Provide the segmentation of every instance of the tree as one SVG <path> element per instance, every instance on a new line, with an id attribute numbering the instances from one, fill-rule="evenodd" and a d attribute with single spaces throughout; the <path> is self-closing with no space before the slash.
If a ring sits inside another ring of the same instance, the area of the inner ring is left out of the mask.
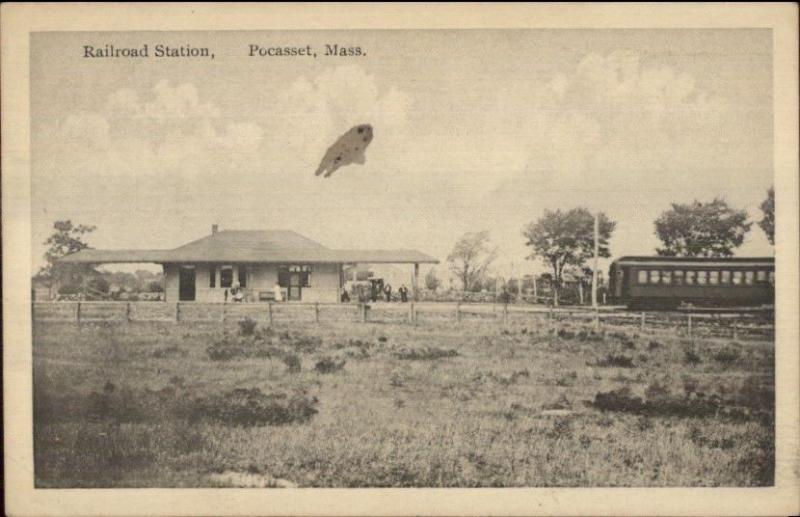
<path id="1" fill-rule="evenodd" d="M 76 226 L 69 220 L 55 222 L 53 227 L 55 232 L 43 243 L 49 247 L 44 257 L 47 262 L 35 276 L 39 279 L 46 280 L 52 285 L 54 281 L 59 283 L 65 280 L 72 282 L 85 271 L 86 267 L 68 266 L 57 264 L 57 260 L 65 255 L 89 248 L 88 244 L 83 241 L 83 236 L 95 230 L 95 226 L 80 225 Z"/>
<path id="2" fill-rule="evenodd" d="M 586 208 L 575 208 L 565 212 L 558 210 L 552 211 L 546 210 L 543 216 L 536 221 L 528 224 L 523 230 L 523 234 L 527 239 L 526 245 L 533 249 L 529 259 L 540 258 L 552 269 L 552 275 L 554 291 L 554 303 L 557 304 L 563 283 L 563 273 L 566 266 L 580 267 L 594 255 L 594 217 Z M 599 229 L 598 252 L 600 257 L 610 257 L 608 242 L 616 224 L 601 212 L 598 216 Z"/>
<path id="3" fill-rule="evenodd" d="M 435 292 L 441 286 L 441 282 L 436 273 L 435 269 L 433 268 L 429 270 L 424 279 L 426 289 L 431 290 L 429 291 Z"/>
<path id="4" fill-rule="evenodd" d="M 490 237 L 488 231 L 477 232 L 464 234 L 456 243 L 453 250 L 447 258 L 451 270 L 461 282 L 463 290 L 467 291 L 478 285 L 497 256 L 497 250 L 489 246 Z"/>
<path id="5" fill-rule="evenodd" d="M 774 245 L 774 188 L 770 187 L 767 192 L 767 197 L 760 206 L 760 208 L 763 213 L 763 218 L 758 224 L 765 233 L 770 243 Z"/>
<path id="6" fill-rule="evenodd" d="M 660 256 L 709 257 L 727 257 L 733 255 L 733 250 L 741 245 L 751 226 L 747 221 L 748 216 L 746 210 L 736 210 L 728 206 L 723 199 L 715 198 L 711 203 L 702 203 L 696 200 L 690 204 L 673 204 L 671 209 L 663 213 L 655 222 L 656 234 L 665 246 L 656 250 Z"/>

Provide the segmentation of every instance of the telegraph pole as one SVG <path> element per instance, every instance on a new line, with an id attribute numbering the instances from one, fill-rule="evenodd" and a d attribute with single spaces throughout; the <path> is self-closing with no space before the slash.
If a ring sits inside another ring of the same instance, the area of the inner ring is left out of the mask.
<path id="1" fill-rule="evenodd" d="M 595 213 L 594 222 L 594 260 L 592 282 L 592 305 L 595 309 L 598 307 L 597 302 L 597 292 L 598 270 L 599 240 L 599 215 Z"/>

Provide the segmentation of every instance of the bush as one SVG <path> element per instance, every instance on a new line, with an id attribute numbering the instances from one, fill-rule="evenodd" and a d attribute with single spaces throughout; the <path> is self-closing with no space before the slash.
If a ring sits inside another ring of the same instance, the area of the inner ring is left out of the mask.
<path id="1" fill-rule="evenodd" d="M 155 358 L 166 358 L 170 357 L 179 356 L 184 357 L 188 355 L 188 351 L 181 348 L 177 345 L 171 345 L 166 347 L 165 347 L 154 350 L 151 355 Z"/>
<path id="2" fill-rule="evenodd" d="M 399 359 L 404 360 L 434 360 L 442 358 L 458 356 L 458 352 L 454 349 L 443 349 L 435 347 L 423 347 L 421 348 L 405 348 L 397 351 L 393 354 Z"/>
<path id="3" fill-rule="evenodd" d="M 718 350 L 712 355 L 713 359 L 721 363 L 726 366 L 728 366 L 740 359 L 741 355 L 740 349 L 732 346 L 727 346 L 719 350 Z"/>
<path id="4" fill-rule="evenodd" d="M 628 356 L 622 355 L 613 354 L 609 353 L 604 359 L 599 360 L 596 364 L 596 366 L 603 367 L 613 367 L 630 368 L 634 368 L 633 358 Z"/>
<path id="5" fill-rule="evenodd" d="M 246 317 L 246 318 L 238 322 L 239 332 L 238 330 L 240 336 L 253 336 L 257 329 L 257 322 L 250 317 Z"/>
<path id="6" fill-rule="evenodd" d="M 241 341 L 231 339 L 226 336 L 207 347 L 206 352 L 209 358 L 214 361 L 228 361 L 237 358 L 245 358 L 250 356 L 252 351 L 251 346 L 247 346 Z"/>
<path id="7" fill-rule="evenodd" d="M 346 363 L 346 360 L 339 360 L 339 361 L 327 356 L 320 359 L 315 365 L 315 369 L 318 373 L 327 374 L 332 373 L 338 371 L 342 369 Z"/>
<path id="8" fill-rule="evenodd" d="M 578 377 L 577 371 L 572 371 L 559 377 L 556 381 L 556 385 L 562 387 L 569 387 L 573 386 Z"/>
<path id="9" fill-rule="evenodd" d="M 282 362 L 286 365 L 288 373 L 296 373 L 300 372 L 302 368 L 302 364 L 301 360 L 299 356 L 295 354 L 285 354 L 282 358 Z"/>
<path id="10" fill-rule="evenodd" d="M 240 388 L 225 393 L 195 400 L 192 413 L 193 420 L 206 418 L 218 421 L 227 425 L 241 426 L 282 425 L 299 422 L 305 422 L 319 412 L 316 408 L 317 400 L 302 394 L 289 397 L 284 393 L 264 394 L 257 388 L 248 389 Z"/>
<path id="11" fill-rule="evenodd" d="M 699 364 L 702 360 L 700 356 L 696 353 L 694 349 L 690 348 L 686 348 L 684 351 L 684 361 L 685 363 L 693 366 Z"/>
<path id="12" fill-rule="evenodd" d="M 649 398 L 644 402 L 641 397 L 632 395 L 630 389 L 625 387 L 607 392 L 600 392 L 596 394 L 593 406 L 600 410 L 631 413 L 641 415 L 663 417 L 707 417 L 719 414 L 736 418 L 741 417 L 738 413 L 731 411 L 724 411 L 720 398 L 714 397 L 691 396 L 683 398 L 672 395 L 662 386 L 657 384 L 649 386 L 648 391 L 653 398 Z"/>

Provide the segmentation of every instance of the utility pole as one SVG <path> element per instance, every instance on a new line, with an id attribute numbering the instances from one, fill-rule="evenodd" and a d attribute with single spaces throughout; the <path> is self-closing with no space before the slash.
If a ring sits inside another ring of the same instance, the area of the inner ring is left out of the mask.
<path id="1" fill-rule="evenodd" d="M 594 260 L 592 282 L 592 304 L 593 308 L 597 309 L 597 293 L 598 271 L 599 239 L 599 215 L 595 213 L 594 222 Z"/>

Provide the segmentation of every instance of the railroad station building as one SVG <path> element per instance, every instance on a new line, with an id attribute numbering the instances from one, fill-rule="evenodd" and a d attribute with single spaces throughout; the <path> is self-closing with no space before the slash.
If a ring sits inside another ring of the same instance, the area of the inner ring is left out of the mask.
<path id="1" fill-rule="evenodd" d="M 244 302 L 265 302 L 275 300 L 274 285 L 279 284 L 283 301 L 334 303 L 340 301 L 345 279 L 343 274 L 346 268 L 360 264 L 402 264 L 413 265 L 413 270 L 409 276 L 412 292 L 416 294 L 419 283 L 419 264 L 437 264 L 438 260 L 417 250 L 362 250 L 330 249 L 293 231 L 281 230 L 248 231 L 236 230 L 220 230 L 213 224 L 211 234 L 171 250 L 114 250 L 86 249 L 63 257 L 60 261 L 66 264 L 83 264 L 92 266 L 114 263 L 154 263 L 163 266 L 165 281 L 165 301 L 226 302 L 233 286 L 239 288 L 244 295 Z"/>

